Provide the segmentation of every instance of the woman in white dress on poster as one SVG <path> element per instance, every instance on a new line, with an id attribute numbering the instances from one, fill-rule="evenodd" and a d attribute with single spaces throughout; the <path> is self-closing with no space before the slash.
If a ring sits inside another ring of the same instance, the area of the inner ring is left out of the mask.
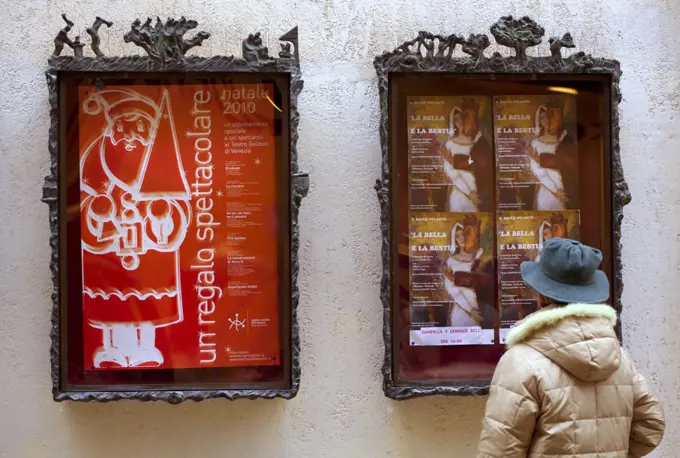
<path id="1" fill-rule="evenodd" d="M 535 136 L 528 147 L 528 152 L 531 170 L 537 181 L 537 187 L 534 206 L 534 210 L 543 211 L 559 211 L 567 209 L 566 205 L 568 201 L 561 171 L 555 168 L 541 167 L 541 155 L 556 155 L 559 146 L 568 133 L 561 127 L 561 116 L 555 116 L 555 123 L 552 127 L 548 107 L 540 106 L 536 111 Z"/>
<path id="2" fill-rule="evenodd" d="M 464 224 L 456 223 L 451 231 L 452 243 L 450 254 L 446 261 L 446 269 L 448 275 L 444 275 L 444 287 L 451 299 L 452 303 L 450 308 L 448 325 L 454 327 L 466 327 L 479 326 L 482 320 L 479 310 L 477 295 L 473 287 L 457 286 L 454 281 L 456 272 L 472 273 L 471 272 L 484 251 L 480 247 L 475 253 L 466 251 Z"/>
<path id="3" fill-rule="evenodd" d="M 558 213 L 554 213 L 550 218 L 545 220 L 540 224 L 538 233 L 539 237 L 539 248 L 538 253 L 533 262 L 539 262 L 540 260 L 542 251 L 548 241 L 554 238 L 560 238 L 565 239 L 570 237 L 568 230 L 569 224 L 568 217 L 564 214 Z"/>
<path id="4" fill-rule="evenodd" d="M 534 262 L 539 262 L 541 257 L 542 250 L 548 240 L 552 239 L 552 227 L 550 221 L 544 220 L 539 227 L 539 246 L 538 253 L 534 259 Z"/>
<path id="5" fill-rule="evenodd" d="M 482 136 L 476 125 L 476 116 L 469 121 L 475 124 L 472 129 L 466 129 L 475 132 L 474 136 L 465 135 L 463 112 L 459 107 L 454 107 L 451 111 L 449 117 L 449 138 L 445 145 L 443 168 L 452 185 L 452 189 L 449 196 L 447 212 L 478 212 L 481 202 L 474 173 L 471 167 L 473 161 L 471 154 L 473 149 Z M 465 161 L 465 168 L 457 167 L 456 162 Z M 473 117 L 471 109 L 470 117 Z"/>

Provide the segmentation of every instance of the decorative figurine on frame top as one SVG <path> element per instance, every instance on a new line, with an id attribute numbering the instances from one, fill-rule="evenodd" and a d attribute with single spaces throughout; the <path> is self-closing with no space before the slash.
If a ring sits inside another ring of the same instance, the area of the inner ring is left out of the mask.
<path id="1" fill-rule="evenodd" d="M 507 58 L 497 51 L 487 58 L 483 53 L 491 44 L 489 37 L 485 34 L 470 34 L 467 39 L 458 34 L 444 35 L 420 32 L 417 37 L 400 45 L 393 51 L 377 56 L 373 64 L 380 75 L 388 69 L 392 71 L 448 71 L 456 73 L 475 72 L 543 72 L 590 68 L 597 64 L 593 58 L 583 52 L 577 52 L 563 59 L 561 48 L 575 48 L 572 36 L 568 32 L 561 37 L 550 37 L 549 41 L 551 53 L 551 57 L 531 57 L 526 54 L 528 49 L 541 43 L 546 30 L 529 17 L 516 19 L 512 16 L 504 16 L 491 26 L 490 31 L 497 44 L 514 49 L 515 55 Z M 457 45 L 461 45 L 462 52 L 470 58 L 453 57 L 453 53 Z"/>
<path id="2" fill-rule="evenodd" d="M 85 45 L 81 41 L 78 35 L 72 41 L 68 35 L 74 25 L 74 23 L 67 18 L 65 14 L 62 14 L 62 18 L 66 22 L 66 26 L 60 30 L 54 40 L 55 44 L 55 49 L 52 55 L 54 57 L 60 56 L 65 44 L 74 49 L 74 57 L 83 57 L 83 49 Z M 105 24 L 109 28 L 113 26 L 113 23 L 97 16 L 92 26 L 86 29 L 87 33 L 91 36 L 91 46 L 93 51 L 98 58 L 104 56 L 99 47 L 101 42 L 99 34 L 99 28 Z"/>
<path id="3" fill-rule="evenodd" d="M 87 33 L 91 36 L 92 41 L 91 46 L 93 51 L 97 57 L 103 57 L 104 55 L 101 51 L 99 46 L 101 41 L 99 34 L 99 28 L 105 24 L 108 28 L 112 27 L 113 23 L 102 18 L 97 16 L 94 23 L 91 27 L 86 29 Z"/>
<path id="4" fill-rule="evenodd" d="M 123 37 L 125 43 L 132 43 L 142 48 L 147 54 L 151 62 L 162 64 L 185 61 L 187 52 L 193 48 L 199 46 L 211 36 L 209 32 L 201 31 L 187 39 L 184 35 L 198 26 L 197 21 L 182 17 L 178 20 L 170 18 L 164 22 L 157 17 L 154 25 L 152 18 L 147 18 L 143 23 L 138 19 L 133 22 L 129 31 Z M 269 56 L 269 49 L 265 46 L 260 31 L 248 36 L 242 43 L 242 58 L 247 62 L 256 64 L 260 63 L 273 62 L 276 58 Z M 84 56 L 83 50 L 85 46 L 78 35 L 71 40 L 69 33 L 75 24 L 62 13 L 62 17 L 66 24 L 58 33 L 54 40 L 55 46 L 52 58 L 60 57 L 65 45 L 74 50 L 74 57 L 80 58 Z M 277 58 L 284 60 L 292 59 L 295 66 L 299 66 L 298 35 L 298 28 L 296 26 L 278 39 L 283 42 Z M 113 26 L 112 22 L 97 16 L 92 26 L 85 29 L 91 38 L 91 48 L 97 59 L 106 57 L 100 47 L 101 43 L 100 30 L 101 26 L 105 25 L 109 28 Z"/>
<path id="5" fill-rule="evenodd" d="M 187 32 L 197 27 L 198 23 L 194 20 L 188 20 L 183 16 L 179 20 L 169 19 L 164 23 L 158 17 L 154 26 L 151 26 L 151 17 L 142 24 L 139 19 L 135 20 L 131 26 L 131 30 L 124 35 L 124 42 L 131 42 L 145 50 L 150 58 L 162 62 L 173 60 L 182 60 L 188 50 L 197 46 L 201 46 L 203 42 L 210 37 L 210 33 L 202 31 L 188 39 L 183 38 Z"/>
<path id="6" fill-rule="evenodd" d="M 65 45 L 67 45 L 73 49 L 73 42 L 68 36 L 68 34 L 74 25 L 74 23 L 67 18 L 65 14 L 62 14 L 62 19 L 66 22 L 66 26 L 60 30 L 54 40 L 55 45 L 55 49 L 52 55 L 55 57 L 60 55 Z"/>

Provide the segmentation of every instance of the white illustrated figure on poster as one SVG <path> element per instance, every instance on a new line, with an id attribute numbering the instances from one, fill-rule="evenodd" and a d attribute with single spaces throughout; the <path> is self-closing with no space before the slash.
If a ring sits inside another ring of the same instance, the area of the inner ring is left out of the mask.
<path id="1" fill-rule="evenodd" d="M 447 156 L 443 162 L 443 168 L 452 185 L 452 189 L 449 196 L 448 207 L 448 212 L 478 212 L 480 202 L 476 180 L 472 167 L 472 152 L 482 135 L 476 125 L 477 119 L 471 120 L 475 125 L 471 130 L 476 132 L 473 138 L 464 134 L 464 127 L 463 110 L 455 106 L 451 111 L 449 117 L 449 132 L 450 136 L 445 145 Z M 455 157 L 466 160 L 468 165 L 465 169 L 454 167 Z"/>
<path id="2" fill-rule="evenodd" d="M 83 309 L 88 325 L 101 331 L 101 345 L 93 354 L 94 368 L 140 367 L 158 367 L 164 363 L 164 356 L 156 346 L 156 329 L 181 322 L 183 318 L 179 260 L 179 248 L 186 236 L 191 217 L 190 193 L 181 159 L 168 92 L 163 88 L 158 102 L 129 89 L 92 90 L 82 105 L 85 126 L 93 125 L 92 120 L 101 121 L 101 134 L 82 153 L 80 165 L 82 273 Z"/>
<path id="3" fill-rule="evenodd" d="M 452 302 L 449 317 L 449 326 L 458 327 L 478 326 L 481 321 L 477 296 L 473 287 L 457 286 L 449 275 L 444 275 L 444 287 Z M 476 252 L 466 250 L 466 237 L 464 225 L 458 222 L 452 227 L 451 236 L 452 241 L 450 253 L 446 261 L 446 266 L 453 277 L 456 272 L 462 272 L 471 273 L 483 253 L 483 249 L 479 248 Z"/>
<path id="4" fill-rule="evenodd" d="M 569 223 L 569 219 L 565 214 L 557 213 L 553 213 L 549 219 L 543 220 L 539 226 L 538 235 L 538 239 L 539 249 L 534 261 L 539 262 L 541 257 L 541 253 L 548 241 L 554 238 L 571 238 L 568 231 Z"/>
<path id="5" fill-rule="evenodd" d="M 541 254 L 546 242 L 552 238 L 552 226 L 549 220 L 545 220 L 540 224 L 538 234 L 539 232 L 539 246 L 538 253 L 533 261 L 540 262 Z"/>
<path id="6" fill-rule="evenodd" d="M 540 105 L 536 112 L 535 123 L 535 135 L 529 146 L 530 167 L 537 181 L 537 188 L 534 209 L 539 211 L 550 210 L 566 210 L 567 197 L 562 175 L 559 169 L 542 167 L 540 161 L 540 155 L 556 155 L 561 143 L 567 135 L 567 131 L 561 128 L 561 119 L 557 120 L 560 124 L 555 133 L 550 120 L 548 107 Z"/>

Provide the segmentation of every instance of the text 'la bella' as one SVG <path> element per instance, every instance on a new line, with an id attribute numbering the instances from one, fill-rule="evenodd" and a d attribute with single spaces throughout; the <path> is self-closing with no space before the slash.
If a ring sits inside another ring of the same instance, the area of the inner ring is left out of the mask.
<path id="1" fill-rule="evenodd" d="M 508 236 L 517 237 L 522 237 L 533 236 L 535 235 L 534 231 L 500 231 L 499 233 L 499 237 L 510 237 Z"/>
<path id="2" fill-rule="evenodd" d="M 411 238 L 445 238 L 447 237 L 447 233 L 443 232 L 412 232 L 411 234 Z"/>

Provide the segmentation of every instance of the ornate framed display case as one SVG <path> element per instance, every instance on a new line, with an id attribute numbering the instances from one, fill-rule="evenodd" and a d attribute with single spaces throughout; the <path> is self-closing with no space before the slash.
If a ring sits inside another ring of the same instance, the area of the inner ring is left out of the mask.
<path id="1" fill-rule="evenodd" d="M 122 39 L 142 48 L 146 56 L 107 57 L 100 49 L 100 31 L 115 32 L 114 24 L 98 16 L 88 29 L 93 56 L 86 56 L 80 37 L 70 37 L 73 23 L 64 15 L 65 26 L 55 38 L 55 49 L 46 72 L 52 118 L 49 133 L 50 172 L 44 183 L 43 199 L 49 206 L 53 309 L 51 358 L 54 400 L 61 401 L 161 400 L 173 403 L 211 398 L 294 398 L 300 386 L 300 343 L 296 312 L 298 303 L 298 209 L 309 188 L 308 175 L 297 170 L 298 100 L 303 84 L 300 72 L 297 27 L 282 36 L 278 57 L 271 56 L 259 33 L 248 36 L 242 43 L 242 56 L 199 57 L 186 55 L 210 37 L 208 32 L 191 33 L 198 22 L 185 19 L 135 21 Z M 65 49 L 72 48 L 73 56 L 61 56 Z"/>
<path id="2" fill-rule="evenodd" d="M 483 395 L 488 393 L 491 376 L 504 348 L 505 335 L 516 322 L 538 308 L 538 297 L 522 283 L 518 268 L 522 261 L 539 259 L 543 243 L 551 237 L 576 238 L 604 252 L 603 269 L 611 280 L 611 305 L 621 311 L 622 279 L 620 233 L 624 207 L 631 199 L 621 165 L 619 143 L 620 66 L 617 61 L 566 50 L 576 47 L 570 34 L 548 38 L 550 56 L 530 55 L 527 50 L 542 43 L 546 31 L 532 19 L 506 16 L 490 26 L 497 52 L 487 52 L 492 40 L 486 35 L 437 35 L 421 31 L 416 38 L 375 58 L 381 105 L 382 176 L 375 183 L 381 209 L 383 274 L 380 293 L 384 311 L 384 390 L 387 397 L 401 399 L 437 394 L 454 395 Z"/>

